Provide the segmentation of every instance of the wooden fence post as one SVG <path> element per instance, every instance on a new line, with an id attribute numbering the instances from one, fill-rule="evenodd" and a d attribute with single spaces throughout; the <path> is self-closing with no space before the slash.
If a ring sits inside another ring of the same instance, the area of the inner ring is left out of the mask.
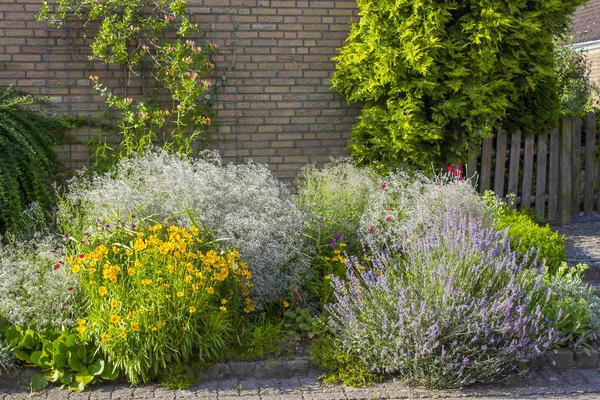
<path id="1" fill-rule="evenodd" d="M 521 142 L 521 131 L 517 130 L 512 134 L 511 141 L 511 147 L 509 167 L 509 173 L 508 194 L 514 193 L 515 197 L 515 204 L 512 206 L 516 206 L 516 196 L 518 195 L 519 173 L 520 152 Z"/>
<path id="2" fill-rule="evenodd" d="M 547 156 L 547 134 L 543 134 L 538 137 L 537 165 L 536 176 L 536 186 L 535 193 L 536 213 L 540 219 L 544 219 L 545 213 L 545 204 L 546 200 L 545 196 L 546 192 L 546 178 Z"/>
<path id="3" fill-rule="evenodd" d="M 581 145 L 582 123 L 581 118 L 574 118 L 572 124 L 572 131 L 571 176 L 571 216 L 577 216 L 580 212 L 581 195 L 580 190 L 581 186 L 580 182 L 581 160 Z"/>
<path id="4" fill-rule="evenodd" d="M 594 198 L 594 184 L 597 178 L 597 172 L 595 164 L 595 153 L 594 155 L 596 126 L 595 115 L 593 112 L 588 112 L 586 120 L 586 139 L 585 162 L 584 194 L 584 215 L 589 216 L 593 214 Z"/>
<path id="5" fill-rule="evenodd" d="M 496 195 L 500 198 L 504 197 L 505 169 L 506 155 L 507 133 L 505 130 L 499 130 L 497 134 L 496 153 L 495 169 L 494 178 L 494 191 Z"/>
<path id="6" fill-rule="evenodd" d="M 492 142 L 492 138 L 485 138 L 482 144 L 481 169 L 480 180 L 480 193 L 484 193 L 485 191 L 490 189 L 491 185 L 491 176 Z"/>
<path id="7" fill-rule="evenodd" d="M 558 206 L 559 178 L 560 144 L 560 128 L 554 128 L 551 132 L 550 152 L 549 159 L 548 200 L 548 220 L 552 221 L 556 221 L 558 217 Z"/>
<path id="8" fill-rule="evenodd" d="M 560 158 L 559 181 L 559 221 L 561 225 L 569 225 L 571 220 L 571 205 L 572 195 L 571 191 L 572 167 L 572 159 L 571 161 L 573 140 L 572 137 L 572 119 L 564 118 L 562 121 L 562 127 L 560 135 Z"/>
<path id="9" fill-rule="evenodd" d="M 521 200 L 521 207 L 529 208 L 531 205 L 531 200 L 533 181 L 533 167 L 534 145 L 534 138 L 533 134 L 527 134 L 525 139 L 524 156 L 524 165 L 523 182 Z"/>

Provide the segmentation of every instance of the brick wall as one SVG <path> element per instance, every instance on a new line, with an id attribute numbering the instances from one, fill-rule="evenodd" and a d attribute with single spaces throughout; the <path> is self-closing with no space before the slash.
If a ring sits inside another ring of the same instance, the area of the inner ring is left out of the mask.
<path id="1" fill-rule="evenodd" d="M 358 106 L 348 106 L 343 98 L 329 88 L 331 76 L 335 68 L 331 58 L 342 45 L 348 31 L 350 20 L 357 17 L 356 0 L 188 0 L 190 10 L 198 17 L 209 40 L 218 42 L 220 50 L 216 63 L 220 73 L 228 74 L 227 84 L 220 94 L 215 109 L 220 125 L 213 134 L 213 147 L 220 151 L 225 161 L 242 162 L 251 159 L 269 164 L 276 176 L 290 181 L 307 162 L 324 162 L 333 156 L 348 155 L 347 140 L 359 110 Z M 74 23 L 61 30 L 49 29 L 34 19 L 42 0 L 0 0 L 0 86 L 14 85 L 31 93 L 49 95 L 55 98 L 50 108 L 61 113 L 77 113 L 97 120 L 112 121 L 112 116 L 105 113 L 102 98 L 93 90 L 87 77 L 92 73 L 100 75 L 108 86 L 119 89 L 129 77 L 135 82 L 144 77 L 131 77 L 118 68 L 109 68 L 87 60 L 87 46 L 81 35 L 83 31 Z M 87 162 L 89 154 L 84 143 L 98 132 L 93 127 L 76 131 L 79 140 L 59 148 L 60 158 L 71 168 L 78 168 Z M 128 93 L 134 96 L 144 90 L 144 86 L 133 84 Z"/>

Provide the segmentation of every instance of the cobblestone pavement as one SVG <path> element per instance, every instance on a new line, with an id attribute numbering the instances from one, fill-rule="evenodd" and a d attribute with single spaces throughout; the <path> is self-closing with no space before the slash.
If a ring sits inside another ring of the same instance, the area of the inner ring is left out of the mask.
<path id="1" fill-rule="evenodd" d="M 600 368 L 595 369 L 571 369 L 563 371 L 547 369 L 532 373 L 504 384 L 475 385 L 459 390 L 433 391 L 403 388 L 399 383 L 392 380 L 363 389 L 334 385 L 324 386 L 319 384 L 315 376 L 277 380 L 273 379 L 235 379 L 206 382 L 187 390 L 179 391 L 166 389 L 156 384 L 143 385 L 134 388 L 125 384 L 105 385 L 90 388 L 83 393 L 76 394 L 55 388 L 31 395 L 26 389 L 0 389 L 0 400 L 53 399 L 85 400 L 150 399 L 176 400 L 180 399 L 257 400 L 336 400 L 367 399 L 461 399 L 469 398 L 488 399 L 575 399 L 579 400 L 600 399 Z"/>
<path id="2" fill-rule="evenodd" d="M 586 263 L 591 267 L 586 273 L 586 280 L 600 288 L 600 216 L 597 215 L 588 217 L 573 217 L 572 224 L 564 227 L 554 226 L 552 228 L 565 235 L 565 241 L 567 249 L 567 259 L 571 264 L 580 263 Z"/>
<path id="3" fill-rule="evenodd" d="M 583 400 L 600 399 L 600 368 L 592 369 L 571 369 L 563 371 L 547 368 L 516 379 L 506 384 L 474 385 L 461 390 L 433 391 L 403 388 L 399 383 L 392 380 L 363 389 L 334 385 L 324 386 L 319 384 L 316 375 L 286 379 L 234 379 L 204 382 L 188 390 L 179 391 L 166 389 L 156 384 L 151 384 L 134 387 L 124 384 L 110 385 L 106 384 L 88 389 L 83 393 L 77 394 L 54 388 L 39 393 L 31 394 L 25 388 L 9 389 L 0 389 L 0 400 L 46 399 L 51 400 L 67 399 L 72 400 L 160 399 L 169 400 L 189 399 L 246 400 L 332 400 L 373 399 L 454 399 L 477 398 L 482 400 L 519 399 L 566 399 Z M 571 225 L 563 227 L 552 226 L 565 236 L 567 247 L 567 258 L 570 263 L 586 262 L 591 268 L 586 277 L 592 283 L 600 286 L 600 216 L 592 217 L 575 217 Z"/>

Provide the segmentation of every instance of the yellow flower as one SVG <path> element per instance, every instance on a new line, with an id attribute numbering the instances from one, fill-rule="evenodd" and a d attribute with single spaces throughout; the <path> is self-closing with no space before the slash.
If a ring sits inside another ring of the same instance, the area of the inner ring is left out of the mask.
<path id="1" fill-rule="evenodd" d="M 104 333 L 102 333 L 101 336 L 101 340 L 106 343 L 106 341 L 107 343 L 110 337 L 108 334 Z"/>
<path id="2" fill-rule="evenodd" d="M 132 330 L 136 331 L 139 330 L 139 324 L 136 322 L 132 322 L 130 326 Z"/>
<path id="3" fill-rule="evenodd" d="M 253 304 L 252 303 L 250 298 L 246 297 L 244 301 L 244 306 L 243 311 L 247 313 L 249 313 L 255 310 L 255 308 Z"/>
<path id="4" fill-rule="evenodd" d="M 131 257 L 129 256 L 133 255 L 133 252 L 130 250 L 126 250 L 126 251 L 125 253 L 127 257 Z"/>
<path id="5" fill-rule="evenodd" d="M 144 279 L 140 282 L 144 285 L 148 285 L 152 283 L 152 280 L 148 279 Z"/>
<path id="6" fill-rule="evenodd" d="M 88 273 L 91 274 L 95 273 L 97 270 L 96 268 L 92 267 L 88 269 Z"/>
<path id="7" fill-rule="evenodd" d="M 138 269 L 144 268 L 143 267 L 143 266 L 140 262 L 136 260 L 134 263 L 134 267 Z"/>
<path id="8" fill-rule="evenodd" d="M 98 293 L 102 296 L 104 296 L 107 292 L 107 290 L 105 286 L 102 286 L 98 288 Z"/>
<path id="9" fill-rule="evenodd" d="M 127 336 L 128 335 L 124 332 L 123 331 L 120 335 L 121 338 L 125 339 Z"/>
<path id="10" fill-rule="evenodd" d="M 199 285 L 194 283 L 193 285 L 192 283 L 192 287 L 194 291 L 198 291 L 199 287 Z"/>
<path id="11" fill-rule="evenodd" d="M 324 280 L 330 280 L 331 279 L 330 275 L 326 275 L 325 277 L 324 275 Z"/>
<path id="12" fill-rule="evenodd" d="M 112 315 L 111 315 L 110 319 L 111 323 L 116 324 L 120 322 L 121 320 L 122 319 L 118 316 L 114 314 Z"/>
<path id="13" fill-rule="evenodd" d="M 135 273 L 135 269 L 130 267 L 129 269 L 128 267 L 128 275 L 133 276 Z"/>
<path id="14" fill-rule="evenodd" d="M 184 292 L 180 291 L 177 292 L 177 297 L 182 297 L 184 296 Z"/>
<path id="15" fill-rule="evenodd" d="M 144 250 L 147 246 L 145 242 L 143 240 L 139 239 L 137 239 L 134 244 L 133 249 L 135 252 L 139 252 Z"/>
<path id="16" fill-rule="evenodd" d="M 72 266 L 72 272 L 75 273 L 79 273 L 81 269 L 80 265 L 77 264 Z"/>
<path id="17" fill-rule="evenodd" d="M 162 229 L 162 225 L 159 224 L 149 227 L 149 230 L 152 231 L 157 231 L 161 229 Z"/>
<path id="18" fill-rule="evenodd" d="M 210 295 L 214 294 L 214 290 L 213 287 L 207 287 L 205 290 L 210 294 L 212 294 Z"/>
<path id="19" fill-rule="evenodd" d="M 118 306 L 119 304 L 120 303 L 116 300 L 112 300 L 110 305 L 112 309 L 113 308 L 114 308 Z"/>
<path id="20" fill-rule="evenodd" d="M 167 294 L 164 296 L 168 299 L 171 299 L 173 297 L 171 295 Z"/>
<path id="21" fill-rule="evenodd" d="M 186 283 L 190 283 L 192 280 L 193 279 L 192 276 L 188 275 L 185 276 L 185 281 Z"/>
<path id="22" fill-rule="evenodd" d="M 227 308 L 224 306 L 220 306 L 219 309 L 223 312 L 227 312 Z"/>
<path id="23" fill-rule="evenodd" d="M 142 232 L 137 232 L 136 234 L 138 238 L 142 238 L 144 235 L 144 233 Z"/>
<path id="24" fill-rule="evenodd" d="M 89 283 L 89 285 L 95 285 L 97 282 L 93 280 L 90 280 Z"/>
<path id="25" fill-rule="evenodd" d="M 116 246 L 112 246 L 112 250 L 114 254 L 118 254 L 120 251 L 120 249 Z"/>
<path id="26" fill-rule="evenodd" d="M 85 326 L 81 325 L 76 328 L 75 328 L 78 333 L 81 334 L 86 330 Z"/>
<path id="27" fill-rule="evenodd" d="M 195 226 L 191 226 L 189 229 L 189 230 L 192 234 L 196 236 L 199 235 L 199 231 Z"/>
<path id="28" fill-rule="evenodd" d="M 342 248 L 347 246 L 347 244 L 345 243 L 339 243 L 339 247 L 341 247 Z"/>
<path id="29" fill-rule="evenodd" d="M 84 325 L 86 324 L 86 320 L 84 319 L 79 319 L 77 322 L 78 325 Z"/>
<path id="30" fill-rule="evenodd" d="M 227 300 L 226 299 L 222 299 L 221 302 L 222 306 L 223 305 L 227 304 Z"/>
<path id="31" fill-rule="evenodd" d="M 341 254 L 341 251 L 338 249 L 336 249 L 332 252 L 337 255 Z"/>
<path id="32" fill-rule="evenodd" d="M 284 300 L 283 303 L 284 308 L 288 308 L 289 306 L 289 302 Z"/>
<path id="33" fill-rule="evenodd" d="M 195 313 L 197 311 L 195 307 L 194 306 L 190 306 L 189 308 L 189 312 L 191 313 Z"/>

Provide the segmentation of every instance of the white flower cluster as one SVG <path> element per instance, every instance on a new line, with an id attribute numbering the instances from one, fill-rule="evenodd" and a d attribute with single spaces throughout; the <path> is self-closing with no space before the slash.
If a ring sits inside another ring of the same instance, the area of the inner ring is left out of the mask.
<path id="1" fill-rule="evenodd" d="M 75 325 L 77 311 L 75 307 L 79 289 L 77 277 L 67 267 L 62 264 L 64 248 L 63 244 L 56 237 L 38 235 L 28 242 L 0 247 L 0 313 L 13 324 L 17 324 L 24 327 L 31 326 L 39 330 L 50 327 L 70 327 Z"/>
<path id="2" fill-rule="evenodd" d="M 259 307 L 276 300 L 286 291 L 298 288 L 300 280 L 309 270 L 309 264 L 302 252 L 304 239 L 302 217 L 289 190 L 273 176 L 266 165 L 257 164 L 233 165 L 222 166 L 220 158 L 213 152 L 206 154 L 204 158 L 192 160 L 158 150 L 120 161 L 110 174 L 85 178 L 76 178 L 70 182 L 69 189 L 59 203 L 59 225 L 65 233 L 75 233 L 80 230 L 92 232 L 96 221 L 107 221 L 117 215 L 123 220 L 134 214 L 136 219 L 152 216 L 159 221 L 170 217 L 175 224 L 186 225 L 190 223 L 187 210 L 197 223 L 211 230 L 217 238 L 227 238 L 226 245 L 236 247 L 252 272 L 253 292 L 253 303 Z"/>

